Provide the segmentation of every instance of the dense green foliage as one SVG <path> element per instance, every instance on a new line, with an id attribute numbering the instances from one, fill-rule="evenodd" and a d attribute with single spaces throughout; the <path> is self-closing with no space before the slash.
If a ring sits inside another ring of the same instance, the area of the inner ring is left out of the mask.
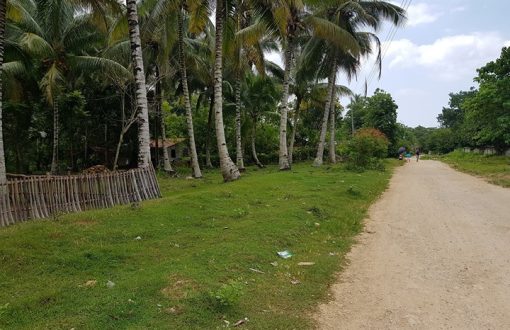
<path id="1" fill-rule="evenodd" d="M 457 147 L 470 147 L 474 148 L 493 147 L 500 152 L 507 150 L 510 146 L 510 48 L 504 47 L 500 57 L 477 70 L 478 74 L 474 80 L 479 84 L 479 88 L 450 94 L 450 103 L 448 108 L 444 108 L 438 119 L 442 128 L 441 133 L 436 133 L 435 139 L 442 139 L 444 146 L 440 148 L 433 146 L 438 152 L 448 152 Z"/>
<path id="2" fill-rule="evenodd" d="M 340 166 L 312 168 L 309 163 L 294 166 L 292 171 L 281 173 L 274 166 L 258 172 L 256 168 L 249 168 L 242 180 L 227 185 L 221 184 L 222 178 L 216 171 L 206 171 L 204 180 L 193 180 L 160 178 L 164 195 L 162 199 L 142 203 L 138 209 L 127 206 L 63 216 L 51 220 L 28 222 L 0 230 L 0 329 L 44 328 L 49 329 L 115 329 L 138 328 L 179 329 L 215 329 L 247 317 L 249 329 L 311 329 L 310 311 L 325 295 L 353 241 L 353 236 L 359 232 L 368 207 L 387 186 L 391 171 L 356 174 L 346 171 Z M 286 260 L 279 258 L 275 252 L 289 250 L 294 256 Z M 316 262 L 312 267 L 297 266 L 301 261 Z M 107 281 L 115 282 L 115 286 L 108 288 Z"/>
<path id="3" fill-rule="evenodd" d="M 364 97 L 359 95 L 355 95 L 348 106 L 348 110 L 343 125 L 344 136 L 346 132 L 352 133 L 362 128 L 374 128 L 384 134 L 389 145 L 386 148 L 387 154 L 392 156 L 396 154 L 399 147 L 405 144 L 410 148 L 416 147 L 414 139 L 406 139 L 406 129 L 404 125 L 397 123 L 397 111 L 398 107 L 391 95 L 391 94 L 380 89 L 376 89 L 373 95 L 369 97 Z M 407 138 L 411 137 L 408 133 Z"/>
<path id="4" fill-rule="evenodd" d="M 400 146 L 396 146 L 397 116 L 397 111 L 398 107 L 390 94 L 382 90 L 377 89 L 374 94 L 374 95 L 368 98 L 364 123 L 364 127 L 370 127 L 378 129 L 384 134 L 385 134 L 390 144 L 390 147 L 392 152 Z"/>
<path id="5" fill-rule="evenodd" d="M 382 169 L 383 167 L 382 159 L 386 157 L 388 153 L 389 139 L 380 131 L 373 128 L 362 128 L 355 133 L 352 139 L 347 142 L 345 153 L 348 158 L 348 168 L 356 170 L 377 169 Z"/>
<path id="6" fill-rule="evenodd" d="M 3 121 L 7 170 L 11 173 L 45 173 L 55 161 L 60 173 L 76 172 L 93 165 L 103 164 L 110 168 L 136 167 L 138 150 L 136 93 L 125 2 L 88 0 L 7 0 L 7 28 L 5 33 L 4 96 Z M 252 1 L 225 2 L 223 44 L 223 111 L 226 140 L 231 150 L 236 140 L 236 108 L 241 110 L 242 151 L 248 163 L 253 162 L 252 137 L 262 162 L 273 162 L 278 154 L 281 112 L 278 108 L 284 94 L 284 69 L 266 59 L 267 53 L 290 50 L 292 54 L 287 72 L 290 91 L 289 118 L 285 124 L 295 130 L 295 160 L 311 158 L 318 142 L 321 118 L 328 101 L 325 85 L 316 82 L 341 69 L 352 77 L 361 67 L 360 57 L 377 51 L 380 59 L 379 41 L 374 31 L 384 20 L 399 25 L 406 17 L 402 8 L 387 2 L 349 2 L 342 5 L 312 1 L 297 2 L 283 0 L 276 2 L 262 0 Z M 189 0 L 138 1 L 139 25 L 149 106 L 150 136 L 155 140 L 162 137 L 162 120 L 167 138 L 189 138 L 188 114 L 191 107 L 196 145 L 202 165 L 218 165 L 213 114 L 214 84 L 213 74 L 215 27 L 210 20 L 214 9 L 214 2 Z M 341 110 L 337 100 L 349 90 L 338 83 L 333 94 L 340 127 Z M 156 166 L 163 165 L 163 154 L 152 149 L 152 161 Z M 385 125 L 374 108 L 373 125 Z M 235 97 L 240 83 L 241 97 Z M 390 128 L 386 133 L 392 139 Z"/>

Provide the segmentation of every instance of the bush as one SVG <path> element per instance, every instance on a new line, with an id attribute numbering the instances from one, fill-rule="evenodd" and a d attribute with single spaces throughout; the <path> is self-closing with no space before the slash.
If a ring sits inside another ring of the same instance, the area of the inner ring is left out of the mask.
<path id="1" fill-rule="evenodd" d="M 241 281 L 237 280 L 230 280 L 227 284 L 223 284 L 221 287 L 214 291 L 209 292 L 209 297 L 213 305 L 216 309 L 221 310 L 234 306 L 238 301 L 243 294 L 243 285 Z"/>
<path id="2" fill-rule="evenodd" d="M 372 128 L 364 128 L 357 131 L 352 139 L 345 145 L 344 150 L 345 155 L 347 158 L 347 167 L 348 169 L 361 171 L 369 169 L 384 170 L 384 166 L 381 160 L 386 157 L 388 150 L 389 142 L 385 135 L 379 130 Z"/>

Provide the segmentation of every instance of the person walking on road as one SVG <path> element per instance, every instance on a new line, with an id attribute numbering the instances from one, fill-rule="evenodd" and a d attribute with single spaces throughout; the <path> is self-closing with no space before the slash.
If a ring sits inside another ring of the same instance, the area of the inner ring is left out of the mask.
<path id="1" fill-rule="evenodd" d="M 418 147 L 416 150 L 416 160 L 418 163 L 420 155 L 420 150 Z"/>

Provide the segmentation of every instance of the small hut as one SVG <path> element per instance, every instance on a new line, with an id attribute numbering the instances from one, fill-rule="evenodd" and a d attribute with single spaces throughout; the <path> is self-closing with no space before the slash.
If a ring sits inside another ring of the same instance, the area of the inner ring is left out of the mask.
<path id="1" fill-rule="evenodd" d="M 163 159 L 163 148 L 166 148 L 171 162 L 180 161 L 184 157 L 188 157 L 189 153 L 188 147 L 185 138 L 169 138 L 165 139 L 160 139 L 156 140 L 151 138 L 150 144 L 152 159 L 159 160 Z M 157 152 L 155 151 L 157 147 Z"/>

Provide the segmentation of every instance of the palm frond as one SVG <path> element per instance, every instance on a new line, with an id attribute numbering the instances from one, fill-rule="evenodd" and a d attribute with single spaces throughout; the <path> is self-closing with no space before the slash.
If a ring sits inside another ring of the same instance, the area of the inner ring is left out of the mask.
<path id="1" fill-rule="evenodd" d="M 8 76 L 14 77 L 19 76 L 28 75 L 29 72 L 24 62 L 20 61 L 13 61 L 9 62 L 3 63 L 2 69 L 2 73 Z"/>
<path id="2" fill-rule="evenodd" d="M 44 39 L 38 35 L 31 33 L 24 33 L 21 37 L 19 43 L 21 48 L 25 51 L 35 56 L 45 57 L 49 57 L 56 56 L 52 46 Z"/>
<path id="3" fill-rule="evenodd" d="M 53 105 L 56 99 L 59 90 L 64 82 L 64 78 L 62 73 L 59 69 L 56 63 L 53 63 L 49 69 L 48 69 L 43 77 L 39 83 L 39 86 L 43 92 L 49 104 Z"/>
<path id="4" fill-rule="evenodd" d="M 305 18 L 305 19 L 312 28 L 315 36 L 329 41 L 341 50 L 345 52 L 349 52 L 355 56 L 358 56 L 360 52 L 360 48 L 358 43 L 356 39 L 346 30 L 335 24 L 323 18 L 312 16 Z"/>
<path id="5" fill-rule="evenodd" d="M 115 61 L 105 58 L 90 56 L 73 56 L 69 58 L 69 61 L 73 70 L 78 70 L 84 72 L 89 72 L 93 71 L 100 72 L 107 77 L 115 77 L 118 81 L 118 79 L 122 79 L 129 80 L 133 78 L 132 73 L 122 65 Z"/>

